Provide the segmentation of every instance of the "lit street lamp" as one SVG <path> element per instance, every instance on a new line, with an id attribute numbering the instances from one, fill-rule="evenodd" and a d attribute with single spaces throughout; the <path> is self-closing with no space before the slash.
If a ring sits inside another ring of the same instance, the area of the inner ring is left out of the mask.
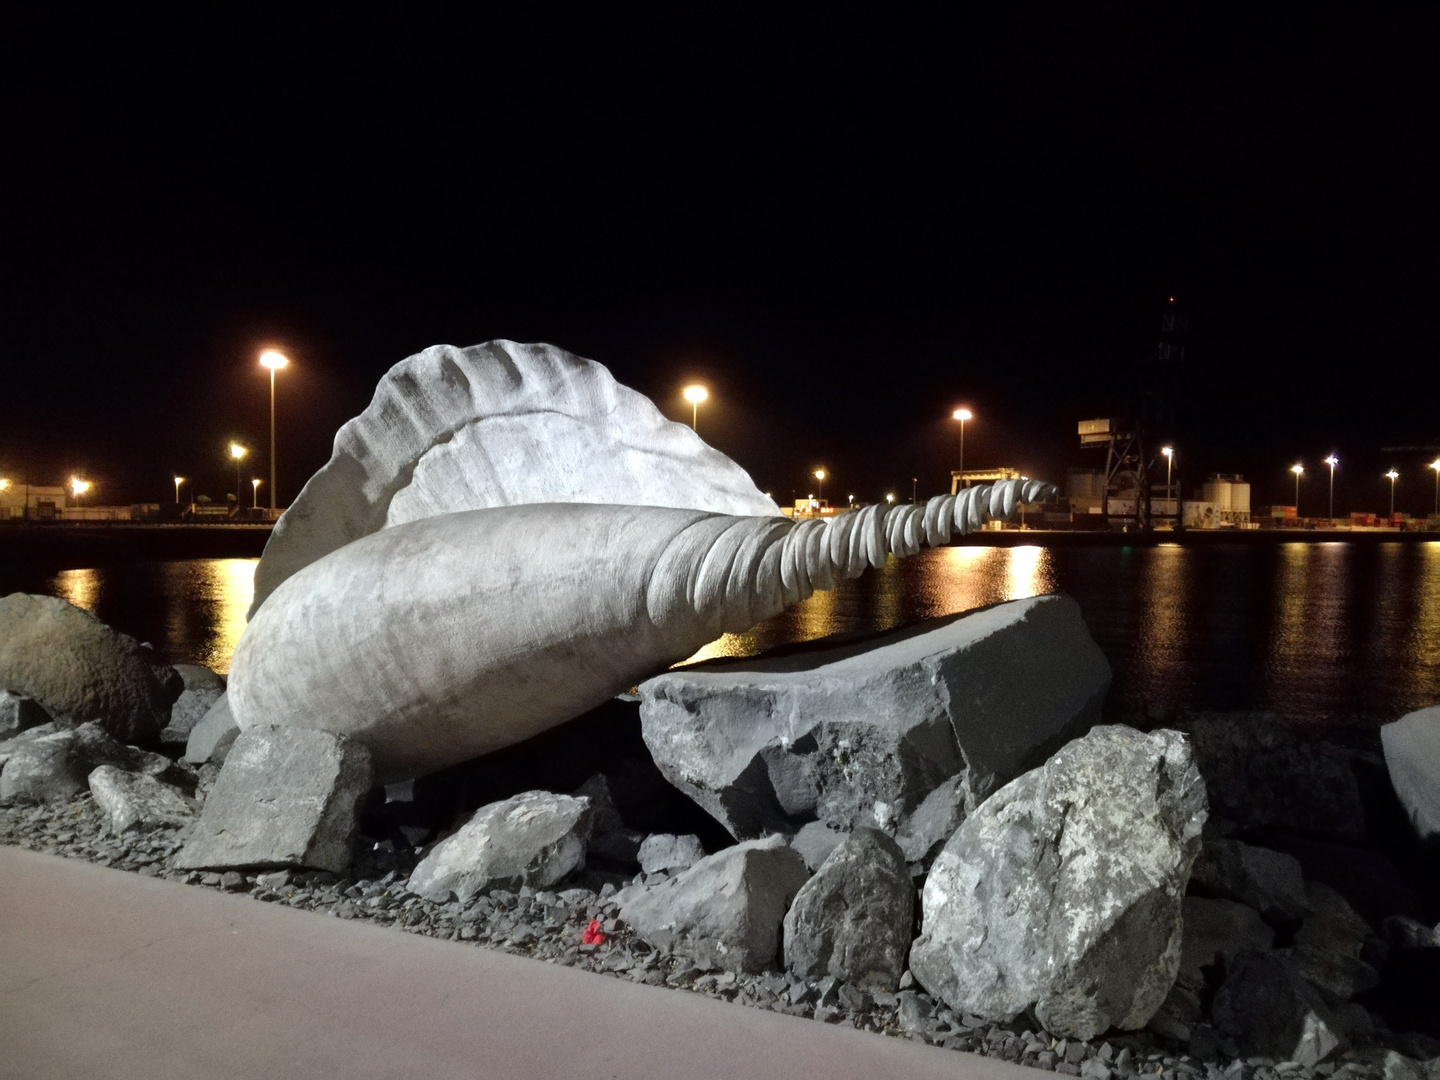
<path id="1" fill-rule="evenodd" d="M 1297 520 L 1299 517 L 1299 497 L 1300 481 L 1304 471 L 1303 465 L 1299 464 L 1294 464 L 1290 469 L 1295 476 L 1295 496 L 1296 512 Z"/>
<path id="2" fill-rule="evenodd" d="M 1440 518 L 1440 457 L 1427 466 L 1436 471 L 1435 484 L 1436 493 L 1435 496 L 1435 515 Z"/>
<path id="3" fill-rule="evenodd" d="M 819 494 L 818 498 L 823 502 L 823 483 L 827 474 L 823 468 L 815 471 L 813 475 L 819 483 Z"/>
<path id="4" fill-rule="evenodd" d="M 235 464 L 236 482 L 236 490 L 235 494 L 237 511 L 239 507 L 240 476 L 241 476 L 240 463 L 247 452 L 247 448 L 233 442 L 229 444 L 229 450 Z"/>
<path id="5" fill-rule="evenodd" d="M 1171 486 L 1173 463 L 1174 449 L 1170 446 L 1161 447 L 1161 454 L 1167 459 L 1167 482 L 1166 487 L 1167 499 L 1171 497 Z"/>
<path id="6" fill-rule="evenodd" d="M 252 478 L 252 509 L 258 509 L 258 488 L 261 484 L 261 480 L 257 478 Z"/>
<path id="7" fill-rule="evenodd" d="M 288 358 L 275 350 L 268 350 L 260 355 L 260 363 L 269 369 L 270 377 L 270 461 L 271 471 L 270 508 L 273 512 L 276 508 L 276 457 L 275 434 L 275 372 L 288 365 Z"/>
<path id="8" fill-rule="evenodd" d="M 912 504 L 917 504 L 917 494 L 918 478 L 912 478 Z"/>
<path id="9" fill-rule="evenodd" d="M 895 501 L 895 497 L 894 493 L 887 493 L 885 497 L 886 501 L 888 505 L 893 505 Z"/>
<path id="10" fill-rule="evenodd" d="M 708 393 L 705 387 L 698 385 L 693 385 L 685 388 L 683 394 L 686 400 L 692 403 L 692 429 L 698 433 L 698 404 L 708 398 Z"/>
<path id="11" fill-rule="evenodd" d="M 73 475 L 69 480 L 72 495 L 78 505 L 82 497 L 93 485 L 89 482 L 81 479 Z"/>
<path id="12" fill-rule="evenodd" d="M 1393 523 L 1395 511 L 1394 507 L 1395 499 L 1395 483 L 1399 475 L 1397 471 L 1392 468 L 1384 475 L 1389 479 L 1391 484 L 1390 501 L 1390 517 Z"/>
<path id="13" fill-rule="evenodd" d="M 180 487 L 185 480 L 185 478 L 177 475 L 173 477 L 175 489 L 175 501 L 177 505 L 179 505 L 180 499 Z"/>
<path id="14" fill-rule="evenodd" d="M 973 418 L 973 414 L 968 408 L 960 408 L 953 412 L 952 417 L 960 422 L 960 450 L 959 471 L 961 475 L 961 482 L 963 485 L 964 463 L 964 426 L 966 421 Z"/>
<path id="15" fill-rule="evenodd" d="M 1338 463 L 1338 458 L 1333 454 L 1324 459 L 1330 470 L 1329 479 L 1329 516 L 1333 522 L 1334 517 L 1333 492 L 1335 468 Z"/>

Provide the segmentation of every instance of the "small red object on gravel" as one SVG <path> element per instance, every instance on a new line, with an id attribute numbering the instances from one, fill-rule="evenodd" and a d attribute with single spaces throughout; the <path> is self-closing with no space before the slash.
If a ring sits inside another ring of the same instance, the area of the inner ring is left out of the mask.
<path id="1" fill-rule="evenodd" d="M 597 919 L 592 919 L 582 935 L 582 943 L 588 945 L 600 945 L 605 943 L 606 937 L 601 928 L 601 921 Z"/>

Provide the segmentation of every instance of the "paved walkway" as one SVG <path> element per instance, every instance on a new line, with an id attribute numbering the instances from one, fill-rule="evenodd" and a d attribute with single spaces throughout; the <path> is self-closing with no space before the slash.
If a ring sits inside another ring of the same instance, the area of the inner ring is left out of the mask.
<path id="1" fill-rule="evenodd" d="M 264 1078 L 270 1080 L 392 1078 L 561 1078 L 565 1080 L 671 1078 L 759 1078 L 1029 1080 L 1035 1073 L 1007 1063 L 768 1012 L 451 943 L 8 847 L 0 847 L 0 1077 L 77 1080 Z"/>

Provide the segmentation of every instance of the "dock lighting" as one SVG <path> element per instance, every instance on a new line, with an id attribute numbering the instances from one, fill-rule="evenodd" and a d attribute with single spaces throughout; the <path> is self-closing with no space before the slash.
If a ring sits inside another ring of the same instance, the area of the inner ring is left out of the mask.
<path id="1" fill-rule="evenodd" d="M 823 484 L 826 477 L 826 471 L 822 468 L 815 471 L 813 475 L 817 479 L 819 486 L 819 499 L 823 501 Z"/>
<path id="2" fill-rule="evenodd" d="M 1398 472 L 1392 468 L 1385 475 L 1390 481 L 1391 486 L 1390 499 L 1390 516 L 1393 521 L 1395 511 L 1394 509 L 1395 497 L 1395 483 L 1398 478 Z"/>
<path id="3" fill-rule="evenodd" d="M 708 392 L 704 386 L 698 385 L 692 385 L 684 388 L 683 395 L 686 400 L 692 403 L 692 429 L 698 432 L 698 404 L 708 399 Z"/>
<path id="4" fill-rule="evenodd" d="M 1334 517 L 1333 494 L 1335 468 L 1338 463 L 1338 457 L 1332 453 L 1323 460 L 1330 468 L 1329 479 L 1329 516 L 1332 521 Z"/>
<path id="5" fill-rule="evenodd" d="M 887 504 L 893 505 L 895 501 L 895 497 L 894 493 L 887 493 L 885 497 Z"/>
<path id="6" fill-rule="evenodd" d="M 967 420 L 973 419 L 973 413 L 967 408 L 962 407 L 953 412 L 952 417 L 960 422 L 960 451 L 959 470 L 961 474 L 961 482 L 963 485 L 964 461 L 964 427 Z"/>
<path id="7" fill-rule="evenodd" d="M 1304 467 L 1300 464 L 1296 464 L 1290 467 L 1290 471 L 1295 475 L 1295 491 L 1296 513 L 1298 519 L 1299 513 L 1299 494 L 1300 480 L 1304 472 Z"/>
<path id="8" fill-rule="evenodd" d="M 5 478 L 0 478 L 0 491 L 8 490 L 10 486 L 10 481 Z"/>
<path id="9" fill-rule="evenodd" d="M 261 484 L 261 480 L 257 478 L 252 478 L 252 509 L 258 509 L 258 488 Z"/>
<path id="10" fill-rule="evenodd" d="M 276 509 L 276 462 L 275 417 L 275 371 L 288 366 L 288 358 L 277 351 L 267 350 L 260 355 L 260 364 L 269 369 L 270 377 L 270 462 L 271 470 L 270 507 L 272 511 Z"/>
<path id="11" fill-rule="evenodd" d="M 177 475 L 173 477 L 175 489 L 175 501 L 178 506 L 180 500 L 180 486 L 184 483 L 186 478 Z"/>
<path id="12" fill-rule="evenodd" d="M 1173 493 L 1171 487 L 1174 452 L 1174 448 L 1171 446 L 1165 446 L 1161 448 L 1160 453 L 1167 459 L 1167 472 L 1166 495 L 1167 499 L 1173 498 Z"/>
<path id="13" fill-rule="evenodd" d="M 241 459 L 247 454 L 247 448 L 233 442 L 229 444 L 230 455 L 234 458 L 236 474 L 236 488 L 235 497 L 238 510 L 241 485 L 240 475 L 241 477 L 240 465 Z"/>
<path id="14" fill-rule="evenodd" d="M 855 495 L 851 494 L 847 496 L 848 505 L 853 506 Z"/>
<path id="15" fill-rule="evenodd" d="M 1438 458 L 1427 466 L 1436 472 L 1435 483 L 1435 512 L 1436 516 L 1440 516 L 1440 458 Z M 0 482 L 0 489 L 3 489 L 3 482 Z"/>
<path id="16" fill-rule="evenodd" d="M 78 501 L 92 486 L 92 484 L 77 477 L 73 476 L 69 480 L 69 484 L 73 497 Z"/>

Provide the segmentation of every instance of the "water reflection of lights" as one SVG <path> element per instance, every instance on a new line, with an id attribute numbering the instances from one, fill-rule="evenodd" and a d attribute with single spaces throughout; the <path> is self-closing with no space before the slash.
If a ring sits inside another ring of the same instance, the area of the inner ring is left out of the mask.
<path id="1" fill-rule="evenodd" d="M 59 572 L 54 579 L 54 589 L 57 596 L 80 608 L 94 613 L 97 609 L 101 591 L 101 576 L 98 570 L 92 568 L 67 570 Z"/>
<path id="2" fill-rule="evenodd" d="M 246 626 L 246 613 L 253 597 L 253 579 L 257 558 L 189 560 L 165 564 L 166 589 L 175 597 L 184 598 L 188 603 L 174 605 L 172 610 L 185 611 L 198 610 L 200 616 L 192 625 L 171 623 L 171 649 L 177 654 L 221 673 L 227 672 L 237 643 Z"/>
<path id="3" fill-rule="evenodd" d="M 1184 690 L 1183 669 L 1187 655 L 1188 641 L 1186 614 L 1190 604 L 1190 586 L 1193 575 L 1188 572 L 1189 551 L 1176 543 L 1158 544 L 1144 561 L 1138 595 L 1143 601 L 1136 629 L 1136 663 L 1152 673 L 1159 694 L 1150 702 L 1151 708 L 1167 711 L 1177 705 Z"/>
<path id="4" fill-rule="evenodd" d="M 1436 673 L 1440 671 L 1440 541 L 1423 544 L 1420 556 L 1419 584 L 1415 590 L 1417 607 L 1413 630 L 1410 636 L 1411 654 L 1409 668 L 1417 676 L 1422 672 L 1429 673 L 1432 682 L 1436 681 Z M 1417 698 L 1425 698 L 1427 691 L 1433 700 L 1435 687 L 1418 686 Z"/>

